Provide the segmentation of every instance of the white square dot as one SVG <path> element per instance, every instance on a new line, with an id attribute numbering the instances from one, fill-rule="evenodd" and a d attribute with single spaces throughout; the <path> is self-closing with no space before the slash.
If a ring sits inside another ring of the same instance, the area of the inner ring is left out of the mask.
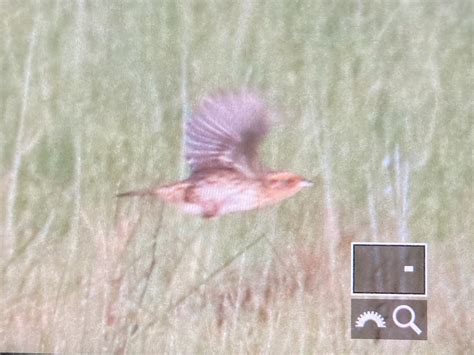
<path id="1" fill-rule="evenodd" d="M 405 267 L 404 265 L 404 272 L 414 272 L 414 266 L 410 265 L 406 265 Z"/>

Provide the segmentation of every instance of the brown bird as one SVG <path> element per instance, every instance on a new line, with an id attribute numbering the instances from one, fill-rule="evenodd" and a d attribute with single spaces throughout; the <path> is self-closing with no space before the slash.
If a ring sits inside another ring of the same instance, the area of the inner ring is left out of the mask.
<path id="1" fill-rule="evenodd" d="M 296 174 L 284 171 L 270 171 L 263 169 L 258 158 L 258 147 L 270 128 L 271 122 L 267 109 L 263 101 L 255 95 L 247 92 L 242 92 L 237 94 L 229 94 L 203 100 L 198 110 L 188 121 L 185 128 L 185 158 L 191 168 L 191 175 L 187 179 L 167 185 L 154 187 L 150 189 L 126 192 L 116 196 L 155 196 L 167 202 L 175 204 L 185 212 L 200 215 L 205 218 L 209 218 L 234 212 L 255 209 L 274 204 L 292 196 L 305 187 L 312 186 L 311 182 Z"/>

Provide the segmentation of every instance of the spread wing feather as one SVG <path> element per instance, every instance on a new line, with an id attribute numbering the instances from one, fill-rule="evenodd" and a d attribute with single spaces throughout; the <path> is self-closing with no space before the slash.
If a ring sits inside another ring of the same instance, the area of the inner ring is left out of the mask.
<path id="1" fill-rule="evenodd" d="M 264 102 L 254 94 L 244 92 L 237 94 L 231 94 L 204 99 L 197 111 L 187 123 L 185 133 L 186 160 L 190 164 L 192 173 L 209 168 L 234 168 L 249 176 L 255 176 L 261 168 L 258 159 L 258 146 L 270 128 L 270 120 Z"/>

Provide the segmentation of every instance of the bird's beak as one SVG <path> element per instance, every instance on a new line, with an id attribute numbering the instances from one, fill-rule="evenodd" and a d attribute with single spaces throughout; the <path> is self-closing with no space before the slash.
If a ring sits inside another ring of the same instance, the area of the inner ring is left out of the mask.
<path id="1" fill-rule="evenodd" d="M 312 181 L 308 180 L 302 180 L 300 183 L 300 187 L 309 187 L 313 186 L 314 183 Z"/>

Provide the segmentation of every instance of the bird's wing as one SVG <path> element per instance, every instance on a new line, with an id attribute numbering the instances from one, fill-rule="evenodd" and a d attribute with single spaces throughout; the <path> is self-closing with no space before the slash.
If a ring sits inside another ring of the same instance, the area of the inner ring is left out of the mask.
<path id="1" fill-rule="evenodd" d="M 259 144 L 270 129 L 270 119 L 263 101 L 253 94 L 244 92 L 237 94 L 229 94 L 203 100 L 197 111 L 186 124 L 185 136 L 186 158 L 191 167 L 193 173 L 203 169 L 212 168 L 231 168 L 236 169 L 247 175 L 252 176 L 256 175 L 260 169 L 257 152 Z"/>

